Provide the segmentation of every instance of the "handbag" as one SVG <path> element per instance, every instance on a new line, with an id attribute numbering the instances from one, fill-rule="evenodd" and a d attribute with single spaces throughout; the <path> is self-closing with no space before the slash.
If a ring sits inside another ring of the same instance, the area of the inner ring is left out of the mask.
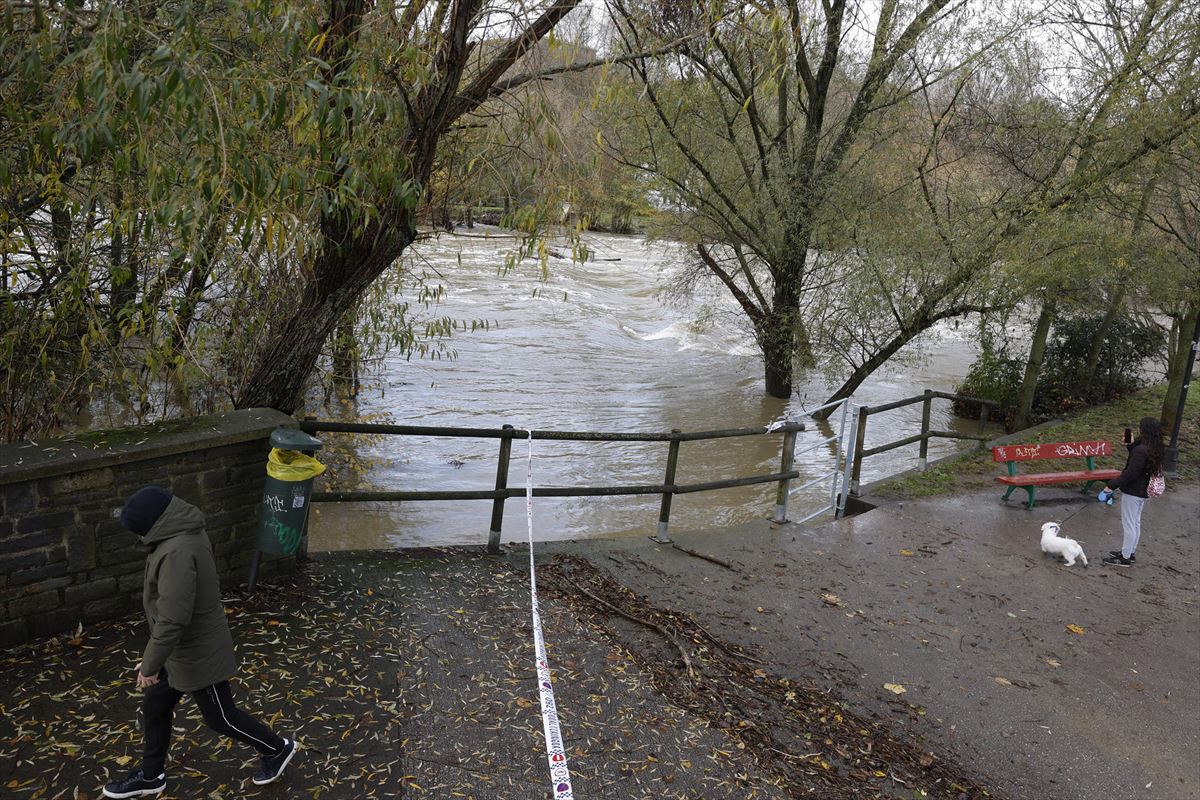
<path id="1" fill-rule="evenodd" d="M 1161 472 L 1150 477 L 1147 487 L 1147 498 L 1157 498 L 1162 496 L 1165 492 L 1165 479 Z"/>

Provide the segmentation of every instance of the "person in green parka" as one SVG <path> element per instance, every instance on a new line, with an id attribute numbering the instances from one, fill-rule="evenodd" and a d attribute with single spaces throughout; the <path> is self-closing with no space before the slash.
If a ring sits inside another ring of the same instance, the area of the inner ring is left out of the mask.
<path id="1" fill-rule="evenodd" d="M 158 486 L 146 486 L 131 495 L 120 514 L 121 525 L 141 538 L 140 547 L 147 552 L 142 601 L 151 634 L 137 671 L 137 687 L 143 690 L 144 750 L 141 766 L 127 776 L 103 787 L 105 798 L 153 797 L 166 789 L 165 763 L 171 735 L 174 708 L 185 692 L 194 698 L 209 728 L 256 748 L 263 764 L 251 780 L 258 786 L 276 781 L 297 751 L 296 743 L 277 734 L 233 704 L 229 680 L 237 671 L 232 639 L 221 602 L 218 575 L 202 511 Z"/>

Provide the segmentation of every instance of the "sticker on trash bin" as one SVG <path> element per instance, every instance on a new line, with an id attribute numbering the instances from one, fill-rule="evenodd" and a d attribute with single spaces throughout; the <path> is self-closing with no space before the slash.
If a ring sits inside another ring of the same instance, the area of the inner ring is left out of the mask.
<path id="1" fill-rule="evenodd" d="M 292 508 L 295 509 L 304 507 L 305 502 L 305 498 L 303 494 L 295 494 L 293 498 Z"/>

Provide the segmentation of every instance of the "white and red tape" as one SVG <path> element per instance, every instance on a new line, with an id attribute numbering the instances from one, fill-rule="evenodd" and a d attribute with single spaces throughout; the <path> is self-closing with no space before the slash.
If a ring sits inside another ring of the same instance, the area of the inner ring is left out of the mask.
<path id="1" fill-rule="evenodd" d="M 536 574 L 534 558 L 532 484 L 532 431 L 526 430 L 528 437 L 526 491 L 532 620 L 538 683 L 546 749 L 550 775 L 553 800 L 574 800 L 573 790 L 557 710 L 541 624 L 536 583 Z"/>

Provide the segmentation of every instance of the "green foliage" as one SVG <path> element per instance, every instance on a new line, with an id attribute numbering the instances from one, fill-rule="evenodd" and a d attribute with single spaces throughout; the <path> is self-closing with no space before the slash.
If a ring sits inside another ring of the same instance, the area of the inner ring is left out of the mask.
<path id="1" fill-rule="evenodd" d="M 1161 329 L 1143 319 L 1119 314 L 1113 321 L 1103 342 L 1102 356 L 1087 393 L 1081 396 L 1079 387 L 1084 384 L 1088 354 L 1100 322 L 1094 315 L 1074 315 L 1057 320 L 1049 337 L 1034 399 L 1034 413 L 1043 417 L 1055 416 L 1079 408 L 1111 402 L 1135 391 L 1145 385 L 1146 363 L 1164 356 L 1165 337 Z M 1010 427 L 1016 411 L 1025 369 L 1025 360 L 1010 357 L 1005 350 L 986 347 L 955 390 L 959 394 L 995 401 L 1000 404 L 999 415 L 1006 427 Z M 962 417 L 979 418 L 981 404 L 955 401 L 954 412 Z M 990 410 L 992 420 L 997 419 L 995 410 Z"/>
<path id="2" fill-rule="evenodd" d="M 1108 402 L 1129 394 L 1146 384 L 1145 371 L 1148 362 L 1164 357 L 1165 336 L 1161 328 L 1143 319 L 1120 314 L 1113 321 L 1103 343 L 1102 355 L 1089 392 L 1081 397 L 1078 390 L 1086 365 L 1086 360 L 1097 326 L 1097 318 L 1090 316 L 1073 316 L 1057 321 L 1048 340 L 1044 363 L 1039 378 L 1035 409 L 1046 415 L 1055 415 L 1071 409 Z"/>
<path id="3" fill-rule="evenodd" d="M 993 407 L 989 408 L 989 418 L 1004 424 L 1006 428 L 1010 427 L 1018 403 L 1020 387 L 1025 366 L 1021 360 L 1007 357 L 989 348 L 983 351 L 971 367 L 962 382 L 955 387 L 955 392 L 965 396 L 995 401 L 998 405 L 998 410 Z M 953 404 L 953 411 L 957 416 L 969 418 L 980 418 L 981 404 L 957 400 Z"/>

